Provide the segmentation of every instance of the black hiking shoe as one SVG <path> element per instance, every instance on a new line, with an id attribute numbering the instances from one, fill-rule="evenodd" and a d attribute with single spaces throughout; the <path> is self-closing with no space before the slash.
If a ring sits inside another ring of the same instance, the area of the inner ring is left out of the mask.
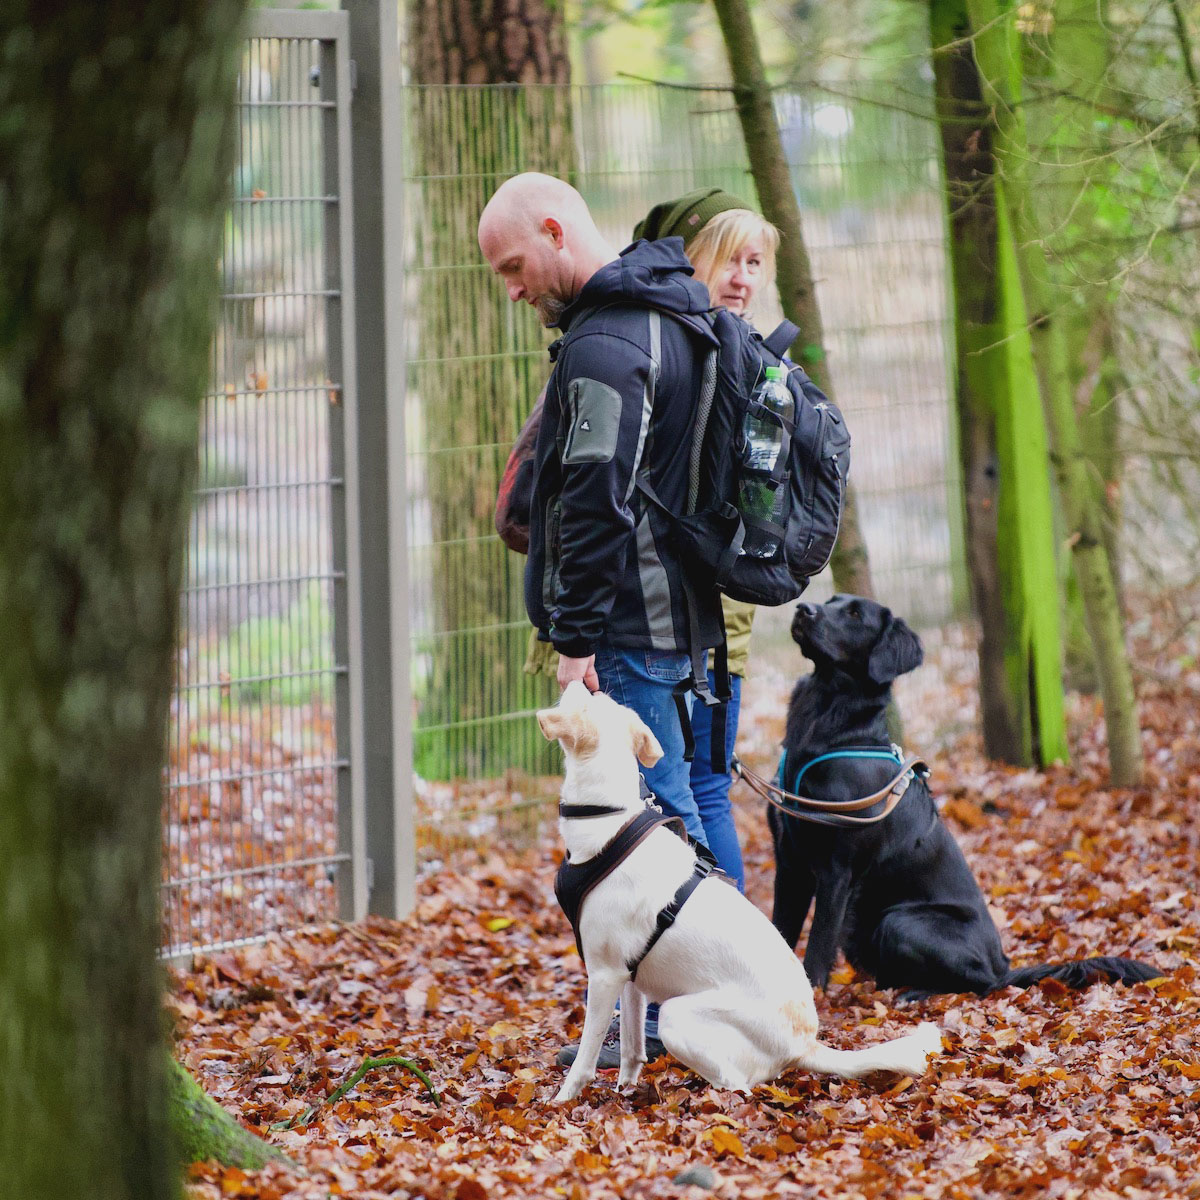
<path id="1" fill-rule="evenodd" d="M 620 1068 L 620 1017 L 618 1013 L 609 1024 L 597 1061 L 597 1070 L 614 1070 Z M 646 1053 L 647 1061 L 652 1061 L 666 1053 L 665 1047 L 655 1032 L 648 1030 L 646 1036 Z M 556 1064 L 567 1068 L 573 1065 L 578 1053 L 579 1042 L 572 1042 L 563 1047 L 556 1056 Z"/>

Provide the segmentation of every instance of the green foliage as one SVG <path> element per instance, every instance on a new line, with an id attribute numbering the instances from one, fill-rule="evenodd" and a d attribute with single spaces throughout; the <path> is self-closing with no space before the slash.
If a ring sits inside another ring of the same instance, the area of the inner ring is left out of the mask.
<path id="1" fill-rule="evenodd" d="M 203 677 L 229 679 L 226 700 L 233 701 L 295 705 L 331 697 L 333 663 L 332 618 L 326 587 L 314 580 L 283 613 L 252 617 L 240 623 L 209 651 L 210 662 Z"/>

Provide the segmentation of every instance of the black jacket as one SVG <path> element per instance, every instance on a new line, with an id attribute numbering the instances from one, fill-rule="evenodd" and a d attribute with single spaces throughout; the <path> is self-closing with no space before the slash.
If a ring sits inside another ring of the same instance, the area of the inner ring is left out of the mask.
<path id="1" fill-rule="evenodd" d="M 635 244 L 591 277 L 559 321 L 566 335 L 550 349 L 556 364 L 548 388 L 537 450 L 525 586 L 526 606 L 532 623 L 561 653 L 582 659 L 601 646 L 678 652 L 690 649 L 682 572 L 666 518 L 634 485 L 642 472 L 663 503 L 677 513 L 686 505 L 688 456 L 704 358 L 715 339 L 699 315 L 710 307 L 707 289 L 694 278 L 679 237 Z M 693 579 L 702 644 L 715 645 L 719 601 L 710 581 Z"/>

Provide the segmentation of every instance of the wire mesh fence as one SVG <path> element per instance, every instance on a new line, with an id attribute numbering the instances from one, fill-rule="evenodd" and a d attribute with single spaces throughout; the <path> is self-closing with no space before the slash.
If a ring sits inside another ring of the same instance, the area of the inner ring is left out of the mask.
<path id="1" fill-rule="evenodd" d="M 346 550 L 339 292 L 347 243 L 340 229 L 339 140 L 350 82 L 327 67 L 345 23 L 313 31 L 339 13 L 258 15 L 262 35 L 249 39 L 239 80 L 239 145 L 235 200 L 226 220 L 222 308 L 205 406 L 170 742 L 164 847 L 163 938 L 167 953 L 223 944 L 338 913 L 347 878 L 358 869 L 347 849 Z M 530 717 L 558 691 L 550 679 L 523 672 L 529 637 L 522 596 L 524 559 L 503 548 L 491 522 L 505 456 L 549 373 L 547 336 L 528 307 L 511 305 L 479 254 L 474 232 L 481 207 L 504 177 L 538 169 L 572 179 L 612 244 L 622 247 L 652 204 L 705 184 L 754 198 L 739 125 L 728 94 L 626 85 L 594 88 L 452 87 L 405 89 L 407 386 L 405 409 L 412 679 L 418 846 L 431 857 L 451 843 L 523 836 L 537 827 L 559 762 Z M 831 377 L 855 438 L 852 475 L 878 595 L 916 625 L 931 625 L 963 609 L 966 587 L 949 377 L 951 354 L 939 158 L 929 96 L 860 84 L 844 93 L 779 91 L 775 98 L 823 311 Z M 778 653 L 790 611 L 760 611 L 750 663 Z M 753 316 L 765 331 L 781 314 L 770 296 Z M 1161 523 L 1159 488 L 1144 505 L 1150 527 Z M 1187 346 L 1168 362 L 1171 371 L 1190 369 Z M 1145 423 L 1177 430 L 1180 423 L 1150 414 Z M 816 579 L 809 596 L 828 594 L 828 578 Z M 393 197 L 358 197 L 363 209 Z"/>
<path id="2" fill-rule="evenodd" d="M 481 207 L 501 180 L 524 169 L 569 176 L 586 198 L 602 232 L 619 248 L 651 205 L 701 185 L 716 185 L 754 201 L 737 114 L 728 95 L 639 86 L 594 88 L 411 88 L 407 90 L 409 261 L 410 344 L 407 399 L 416 766 L 426 810 L 419 836 L 428 846 L 450 833 L 458 800 L 448 780 L 508 779 L 494 798 L 499 812 L 514 788 L 524 797 L 556 765 L 530 714 L 557 693 L 551 681 L 521 673 L 529 632 L 522 599 L 523 559 L 502 547 L 491 524 L 497 485 L 510 446 L 549 373 L 546 335 L 527 306 L 510 304 L 479 253 L 474 232 Z M 948 392 L 949 346 L 943 218 L 936 140 L 928 99 L 862 89 L 850 95 L 778 93 L 777 108 L 817 280 L 832 376 L 855 439 L 852 470 L 878 594 L 916 623 L 939 622 L 957 607 L 965 590 L 955 451 Z M 766 612 L 759 617 L 759 647 L 778 636 L 780 618 Z M 781 315 L 773 298 L 753 316 L 766 331 Z M 471 806 L 478 825 L 487 804 Z"/>
<path id="3" fill-rule="evenodd" d="M 348 668 L 333 635 L 344 595 L 343 530 L 339 522 L 341 382 L 336 378 L 340 260 L 328 225 L 337 217 L 336 112 L 345 101 L 322 75 L 333 42 L 298 36 L 261 36 L 248 39 L 238 83 L 238 144 L 234 199 L 226 219 L 220 323 L 213 344 L 210 388 L 204 399 L 198 481 L 193 508 L 169 747 L 162 892 L 163 940 L 166 954 L 237 941 L 338 913 L 339 873 L 350 869 L 339 832 L 339 785 L 349 765 L 340 747 L 337 684 Z"/>

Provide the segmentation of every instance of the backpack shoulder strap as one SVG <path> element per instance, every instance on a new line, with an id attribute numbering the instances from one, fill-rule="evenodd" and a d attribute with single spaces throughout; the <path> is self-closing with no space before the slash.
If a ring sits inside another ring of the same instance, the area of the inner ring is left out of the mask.
<path id="1" fill-rule="evenodd" d="M 783 358 L 800 333 L 799 327 L 791 321 L 785 319 L 767 336 L 763 340 L 764 346 L 779 359 Z"/>

